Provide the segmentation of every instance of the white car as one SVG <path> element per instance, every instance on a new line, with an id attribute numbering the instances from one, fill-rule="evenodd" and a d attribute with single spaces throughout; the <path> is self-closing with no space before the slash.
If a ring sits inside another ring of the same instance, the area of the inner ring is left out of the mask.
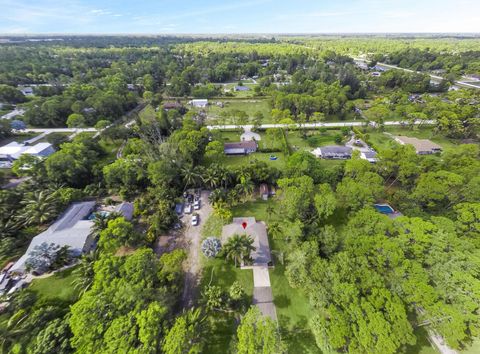
<path id="1" fill-rule="evenodd" d="M 199 210 L 200 208 L 200 200 L 196 200 L 194 203 L 194 210 Z"/>
<path id="2" fill-rule="evenodd" d="M 192 218 L 191 224 L 193 225 L 191 226 L 197 226 L 199 223 L 199 218 L 198 214 L 194 214 Z"/>
<path id="3" fill-rule="evenodd" d="M 190 214 L 192 211 L 192 206 L 191 204 L 187 204 L 184 209 L 184 213 L 186 214 Z"/>

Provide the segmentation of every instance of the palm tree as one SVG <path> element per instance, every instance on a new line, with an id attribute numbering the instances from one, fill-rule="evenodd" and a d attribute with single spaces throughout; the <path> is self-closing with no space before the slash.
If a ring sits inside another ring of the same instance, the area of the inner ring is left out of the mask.
<path id="1" fill-rule="evenodd" d="M 197 170 L 191 167 L 192 166 L 182 167 L 181 172 L 182 177 L 184 184 L 185 182 L 184 190 L 186 190 L 188 185 L 189 186 L 194 186 L 199 179 L 200 177 L 198 174 Z"/>
<path id="2" fill-rule="evenodd" d="M 79 296 L 83 295 L 90 287 L 92 285 L 94 276 L 94 264 L 98 259 L 100 253 L 96 250 L 95 250 L 84 255 L 81 259 L 80 265 L 72 272 L 75 276 L 75 278 L 72 282 L 72 284 L 76 290 L 79 290 L 80 292 Z"/>
<path id="3" fill-rule="evenodd" d="M 269 234 L 275 239 L 279 239 L 283 238 L 284 231 L 282 225 L 278 222 L 273 222 L 269 224 L 268 229 Z"/>
<path id="4" fill-rule="evenodd" d="M 221 202 L 226 202 L 227 196 L 224 190 L 222 189 L 216 189 L 212 191 L 209 196 L 209 200 L 211 204 L 215 204 Z"/>
<path id="5" fill-rule="evenodd" d="M 250 258 L 250 253 L 256 249 L 253 245 L 253 239 L 247 235 L 243 235 L 235 234 L 227 241 L 223 247 L 223 254 L 227 260 L 229 259 L 234 261 L 236 267 L 238 262 L 243 261 Z"/>
<path id="6" fill-rule="evenodd" d="M 270 220 L 273 213 L 274 214 L 276 212 L 275 208 L 270 204 L 268 204 L 266 208 L 266 212 L 268 216 L 268 220 Z"/>
<path id="7" fill-rule="evenodd" d="M 214 189 L 219 186 L 220 182 L 221 184 L 221 179 L 219 174 L 218 165 L 214 164 L 212 164 L 206 171 L 204 175 L 204 181 L 210 188 Z"/>
<path id="8" fill-rule="evenodd" d="M 18 217 L 21 222 L 25 225 L 40 224 L 47 222 L 55 216 L 57 212 L 57 203 L 56 194 L 46 190 L 38 191 L 27 193 L 26 197 L 20 202 L 23 207 L 21 213 Z"/>

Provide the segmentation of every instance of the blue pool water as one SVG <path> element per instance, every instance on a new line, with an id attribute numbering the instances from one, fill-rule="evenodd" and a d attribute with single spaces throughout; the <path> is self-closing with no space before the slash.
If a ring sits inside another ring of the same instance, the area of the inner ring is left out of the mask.
<path id="1" fill-rule="evenodd" d="M 375 204 L 374 206 L 376 210 L 380 212 L 380 213 L 387 214 L 392 214 L 394 213 L 394 209 L 389 205 L 387 204 Z"/>
<path id="2" fill-rule="evenodd" d="M 94 220 L 95 218 L 95 214 L 97 214 L 97 213 L 102 215 L 103 216 L 108 216 L 110 213 L 107 211 L 100 211 L 98 212 L 94 212 L 89 215 L 87 219 L 90 220 Z"/>

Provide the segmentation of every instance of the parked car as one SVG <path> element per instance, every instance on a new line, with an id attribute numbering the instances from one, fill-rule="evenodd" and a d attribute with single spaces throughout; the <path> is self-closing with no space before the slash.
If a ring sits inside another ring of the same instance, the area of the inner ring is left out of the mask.
<path id="1" fill-rule="evenodd" d="M 198 214 L 194 214 L 192 218 L 191 224 L 193 225 L 191 226 L 197 226 L 199 223 L 199 216 Z"/>
<path id="2" fill-rule="evenodd" d="M 199 210 L 200 208 L 200 200 L 196 200 L 194 203 L 194 210 Z"/>
<path id="3" fill-rule="evenodd" d="M 190 204 L 186 204 L 184 211 L 185 214 L 189 214 L 192 213 L 192 205 Z"/>

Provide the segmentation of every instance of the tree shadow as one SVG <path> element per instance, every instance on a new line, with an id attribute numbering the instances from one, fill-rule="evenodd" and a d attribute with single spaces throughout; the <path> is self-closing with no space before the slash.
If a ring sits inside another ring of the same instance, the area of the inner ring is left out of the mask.
<path id="1" fill-rule="evenodd" d="M 283 308 L 287 307 L 291 305 L 291 301 L 287 296 L 283 295 L 279 295 L 275 297 L 274 302 L 275 306 L 280 307 L 278 308 Z"/>

